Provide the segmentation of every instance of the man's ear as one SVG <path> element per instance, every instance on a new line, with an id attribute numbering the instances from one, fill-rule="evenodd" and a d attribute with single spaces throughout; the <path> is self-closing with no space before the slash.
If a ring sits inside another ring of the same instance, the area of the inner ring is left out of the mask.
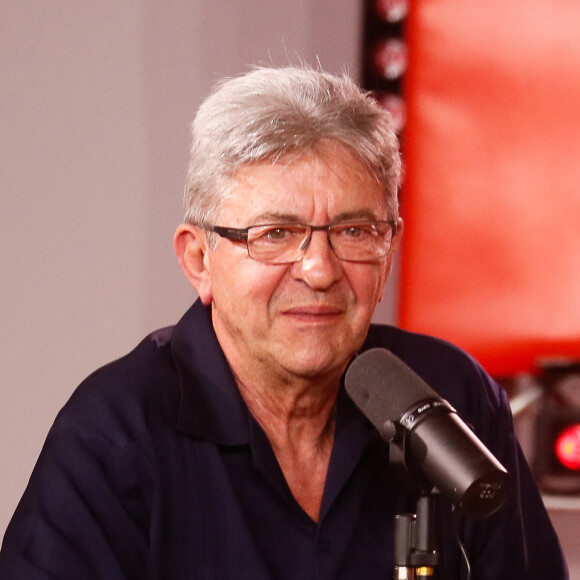
<path id="1" fill-rule="evenodd" d="M 399 217 L 397 220 L 397 234 L 393 242 L 393 253 L 399 248 L 403 236 L 404 224 L 403 219 Z"/>
<path id="2" fill-rule="evenodd" d="M 383 287 L 385 286 L 390 276 L 392 270 L 395 254 L 399 247 L 401 242 L 403 231 L 403 222 L 402 218 L 397 218 L 397 233 L 393 241 L 392 246 L 387 257 L 385 264 L 384 278 Z M 384 293 L 383 292 L 379 298 L 378 302 L 382 301 Z"/>
<path id="3" fill-rule="evenodd" d="M 201 300 L 204 305 L 210 305 L 212 301 L 211 278 L 207 265 L 208 244 L 205 230 L 190 224 L 182 223 L 176 230 L 174 237 L 174 250 L 181 268 L 186 277 L 199 294 Z"/>

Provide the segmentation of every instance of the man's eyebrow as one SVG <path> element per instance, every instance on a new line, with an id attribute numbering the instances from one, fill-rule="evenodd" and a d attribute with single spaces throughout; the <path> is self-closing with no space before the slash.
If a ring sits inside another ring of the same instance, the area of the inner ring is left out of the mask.
<path id="1" fill-rule="evenodd" d="M 353 211 L 343 212 L 335 216 L 330 222 L 335 223 L 350 221 L 354 220 L 357 221 L 376 221 L 381 220 L 373 210 L 365 208 Z"/>
<path id="2" fill-rule="evenodd" d="M 253 217 L 254 223 L 257 224 L 269 224 L 298 223 L 302 223 L 302 221 L 298 215 L 294 214 L 278 212 L 265 212 Z"/>
<path id="3" fill-rule="evenodd" d="M 254 217 L 253 224 L 269 224 L 298 223 L 305 223 L 299 215 L 290 213 L 278 212 L 265 212 Z M 377 216 L 375 212 L 366 208 L 352 211 L 342 212 L 331 219 L 329 223 L 338 223 L 350 221 L 376 221 L 382 219 Z"/>

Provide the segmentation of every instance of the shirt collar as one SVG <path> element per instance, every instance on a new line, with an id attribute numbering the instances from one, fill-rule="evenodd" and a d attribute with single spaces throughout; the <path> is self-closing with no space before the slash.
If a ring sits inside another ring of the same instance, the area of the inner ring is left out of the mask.
<path id="1" fill-rule="evenodd" d="M 214 332 L 211 317 L 211 308 L 205 306 L 198 300 L 185 314 L 175 327 L 172 336 L 172 351 L 179 379 L 181 394 L 178 428 L 187 433 L 219 444 L 230 445 L 241 445 L 249 443 L 249 412 L 239 392 L 232 373 Z"/>

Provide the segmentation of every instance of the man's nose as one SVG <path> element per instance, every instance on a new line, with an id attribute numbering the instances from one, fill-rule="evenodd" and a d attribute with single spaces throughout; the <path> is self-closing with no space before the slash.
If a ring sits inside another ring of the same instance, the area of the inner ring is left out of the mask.
<path id="1" fill-rule="evenodd" d="M 301 261 L 295 263 L 295 277 L 301 279 L 314 289 L 323 289 L 329 287 L 340 278 L 342 271 L 342 266 L 330 244 L 327 231 L 321 230 L 319 231 L 313 231 L 310 237 L 302 244 L 303 254 Z"/>

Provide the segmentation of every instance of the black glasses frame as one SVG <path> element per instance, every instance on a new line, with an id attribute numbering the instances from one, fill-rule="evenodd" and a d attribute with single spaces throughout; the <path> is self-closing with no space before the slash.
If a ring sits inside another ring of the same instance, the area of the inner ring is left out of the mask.
<path id="1" fill-rule="evenodd" d="M 236 241 L 248 241 L 248 233 L 250 229 L 258 227 L 273 227 L 278 226 L 282 227 L 288 225 L 300 226 L 309 228 L 311 232 L 327 230 L 327 234 L 330 234 L 330 229 L 337 226 L 346 225 L 357 225 L 357 222 L 347 222 L 344 224 L 339 223 L 331 224 L 327 224 L 319 226 L 298 223 L 294 224 L 283 223 L 279 224 L 261 224 L 250 226 L 246 228 L 235 228 L 212 225 L 206 225 L 202 228 L 216 233 L 221 237 Z M 397 235 L 398 225 L 396 220 L 376 220 L 378 221 L 360 222 L 360 225 L 377 224 L 388 224 L 392 227 L 393 238 Z"/>
<path id="2" fill-rule="evenodd" d="M 252 256 L 249 244 L 249 231 L 254 228 L 270 228 L 294 226 L 308 228 L 309 234 L 305 239 L 299 250 L 305 251 L 309 244 L 312 237 L 312 233 L 316 231 L 326 231 L 328 244 L 338 258 L 347 261 L 359 261 L 363 262 L 367 260 L 355 260 L 341 257 L 334 247 L 330 236 L 332 228 L 344 226 L 369 225 L 388 225 L 391 229 L 392 236 L 391 241 L 391 245 L 384 256 L 377 256 L 377 259 L 388 255 L 392 246 L 392 240 L 396 237 L 398 230 L 398 224 L 396 220 L 375 220 L 377 221 L 355 222 L 350 222 L 327 224 L 318 226 L 306 224 L 279 223 L 254 225 L 246 228 L 236 228 L 213 225 L 204 225 L 203 227 L 208 231 L 214 232 L 221 237 L 234 241 L 245 242 L 247 251 L 250 258 L 267 263 L 276 263 L 280 264 L 300 261 L 301 258 L 279 262 L 275 260 L 261 260 Z"/>

